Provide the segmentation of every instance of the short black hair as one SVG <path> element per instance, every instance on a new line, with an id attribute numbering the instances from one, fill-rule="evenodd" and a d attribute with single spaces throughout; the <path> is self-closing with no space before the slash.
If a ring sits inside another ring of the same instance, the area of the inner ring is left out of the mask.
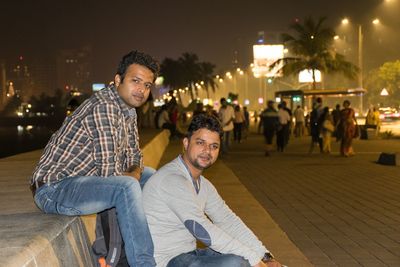
<path id="1" fill-rule="evenodd" d="M 217 132 L 219 135 L 221 139 L 223 135 L 223 130 L 221 124 L 219 120 L 216 116 L 201 113 L 195 116 L 194 116 L 188 128 L 188 130 L 186 136 L 188 138 L 190 138 L 193 134 L 196 131 L 204 128 L 214 132 Z"/>
<path id="2" fill-rule="evenodd" d="M 126 72 L 126 71 L 130 65 L 135 64 L 141 65 L 148 68 L 154 75 L 154 82 L 157 77 L 159 73 L 160 67 L 158 61 L 153 58 L 149 55 L 139 51 L 135 50 L 134 50 L 123 56 L 118 66 L 117 72 L 116 74 L 120 75 L 121 79 L 121 82 L 123 82 Z"/>

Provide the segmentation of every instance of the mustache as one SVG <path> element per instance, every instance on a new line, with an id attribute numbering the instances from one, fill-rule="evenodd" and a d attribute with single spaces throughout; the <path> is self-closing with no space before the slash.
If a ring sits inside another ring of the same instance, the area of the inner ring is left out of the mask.
<path id="1" fill-rule="evenodd" d="M 212 158 L 211 154 L 207 153 L 203 153 L 198 156 L 200 157 L 206 157 L 208 159 L 212 159 Z"/>

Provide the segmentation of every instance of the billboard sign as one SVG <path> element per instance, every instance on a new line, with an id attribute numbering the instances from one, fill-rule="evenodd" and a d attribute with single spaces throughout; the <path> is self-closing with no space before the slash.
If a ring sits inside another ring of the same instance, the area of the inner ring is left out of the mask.
<path id="1" fill-rule="evenodd" d="M 302 83 L 309 83 L 313 82 L 312 71 L 313 70 L 308 69 L 302 70 L 304 71 L 299 72 L 299 82 Z M 321 73 L 319 70 L 315 70 L 315 82 L 321 82 Z"/>
<path id="2" fill-rule="evenodd" d="M 278 60 L 284 58 L 284 47 L 281 43 L 277 45 L 253 45 L 253 51 L 254 63 L 253 72 L 255 77 L 281 77 L 282 75 L 280 70 L 283 65 L 283 61 L 275 65 L 275 67 L 271 69 L 270 66 Z"/>

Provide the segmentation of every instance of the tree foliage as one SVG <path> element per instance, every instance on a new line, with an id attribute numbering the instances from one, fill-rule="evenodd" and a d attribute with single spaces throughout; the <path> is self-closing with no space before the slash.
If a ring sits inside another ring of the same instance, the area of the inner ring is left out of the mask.
<path id="1" fill-rule="evenodd" d="M 323 26 L 326 18 L 319 18 L 316 22 L 313 18 L 309 17 L 305 19 L 303 24 L 297 22 L 290 25 L 290 29 L 296 34 L 292 35 L 286 33 L 281 36 L 284 42 L 293 56 L 280 59 L 274 64 L 277 64 L 283 61 L 284 64 L 282 70 L 284 75 L 288 75 L 297 74 L 301 71 L 307 69 L 311 70 L 313 75 L 313 88 L 316 89 L 315 71 L 318 70 L 324 73 L 330 73 L 339 72 L 349 78 L 353 79 L 357 76 L 358 68 L 353 64 L 345 60 L 344 56 L 334 51 L 333 44 L 335 33 L 332 28 Z"/>
<path id="2" fill-rule="evenodd" d="M 161 74 L 164 78 L 164 84 L 169 87 L 171 90 L 183 88 L 188 88 L 191 96 L 192 101 L 195 97 L 194 93 L 198 94 L 196 83 L 200 84 L 202 80 L 204 82 L 201 84 L 202 88 L 206 90 L 208 95 L 210 87 L 214 92 L 217 87 L 217 85 L 214 80 L 214 73 L 215 65 L 211 63 L 207 62 L 200 62 L 198 56 L 192 53 L 184 53 L 176 60 L 169 58 L 165 58 L 161 64 Z"/>
<path id="3" fill-rule="evenodd" d="M 396 60 L 398 61 L 387 62 L 378 68 L 371 71 L 368 75 L 365 82 L 368 92 L 370 102 L 376 103 L 383 102 L 382 98 L 389 98 L 385 101 L 390 105 L 399 106 L 400 96 L 400 60 Z M 386 96 L 382 97 L 380 94 L 383 88 L 386 88 L 389 94 L 389 97 Z"/>

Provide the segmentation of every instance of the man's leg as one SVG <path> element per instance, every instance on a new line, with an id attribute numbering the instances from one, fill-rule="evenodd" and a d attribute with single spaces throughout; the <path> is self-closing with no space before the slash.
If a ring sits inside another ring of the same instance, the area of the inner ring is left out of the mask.
<path id="1" fill-rule="evenodd" d="M 117 176 L 105 178 L 92 176 L 84 177 L 68 178 L 56 183 L 49 185 L 44 185 L 36 191 L 35 201 L 39 208 L 47 213 L 70 215 L 77 215 L 94 214 L 110 208 L 116 208 L 118 222 L 121 230 L 121 234 L 125 243 L 125 249 L 129 264 L 136 267 L 155 266 L 155 262 L 153 256 L 154 249 L 143 208 L 142 201 L 141 189 L 138 181 L 130 176 Z"/>
<path id="2" fill-rule="evenodd" d="M 148 180 L 156 171 L 156 170 L 151 167 L 145 166 L 141 175 L 140 182 L 139 180 L 141 188 L 143 189 L 143 188 L 145 184 Z"/>
<path id="3" fill-rule="evenodd" d="M 177 256 L 170 260 L 167 267 L 250 267 L 249 262 L 242 257 L 232 254 L 222 254 L 214 251 L 208 248 L 204 249 L 197 249 L 193 251 L 188 253 L 184 253 Z"/>

